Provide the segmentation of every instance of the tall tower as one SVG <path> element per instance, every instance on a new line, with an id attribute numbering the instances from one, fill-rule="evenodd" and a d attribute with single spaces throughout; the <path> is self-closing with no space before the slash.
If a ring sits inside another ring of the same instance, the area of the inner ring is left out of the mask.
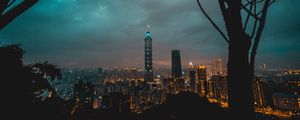
<path id="1" fill-rule="evenodd" d="M 145 74 L 144 75 L 144 79 L 146 82 L 154 80 L 153 79 L 153 74 L 152 59 L 152 40 L 150 30 L 150 25 L 147 25 L 147 29 L 146 36 L 144 40 L 145 44 L 144 49 L 145 62 L 144 60 L 145 64 L 144 69 Z"/>
<path id="2" fill-rule="evenodd" d="M 182 77 L 181 61 L 180 54 L 180 50 L 172 50 L 172 77 L 174 78 L 178 78 Z"/>
<path id="3" fill-rule="evenodd" d="M 189 64 L 189 74 L 190 82 L 191 92 L 197 93 L 196 86 L 196 77 L 195 74 L 196 76 L 195 72 L 196 74 L 193 63 L 191 61 Z"/>
<path id="4" fill-rule="evenodd" d="M 182 79 L 182 71 L 181 64 L 180 51 L 178 50 L 172 50 L 172 78 L 174 81 L 174 92 L 176 93 L 184 90 L 184 79 Z"/>

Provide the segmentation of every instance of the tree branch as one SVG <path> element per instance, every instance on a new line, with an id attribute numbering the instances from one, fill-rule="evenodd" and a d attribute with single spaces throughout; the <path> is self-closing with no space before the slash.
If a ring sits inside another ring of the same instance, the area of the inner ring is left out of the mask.
<path id="1" fill-rule="evenodd" d="M 33 6 L 37 1 L 38 3 L 38 0 L 24 0 L 24 1 L 15 7 L 8 11 L 4 13 L 4 14 L 0 16 L 0 30 L 1 30 L 12 21 L 18 16 L 28 9 L 29 8 Z"/>
<path id="2" fill-rule="evenodd" d="M 256 19 L 260 20 L 260 19 L 257 15 L 252 13 L 250 10 L 245 7 L 243 8 L 241 8 L 249 14 Z M 242 7 L 242 4 L 241 5 Z"/>
<path id="3" fill-rule="evenodd" d="M 6 7 L 9 2 L 9 0 L 0 0 L 0 15 L 2 15 L 6 8 Z"/>
<path id="4" fill-rule="evenodd" d="M 275 1 L 276 0 L 272 0 L 268 5 L 268 7 L 274 3 Z M 263 11 L 262 9 L 261 11 L 256 14 L 256 15 L 260 15 Z"/>
<path id="5" fill-rule="evenodd" d="M 255 0 L 251 1 L 247 0 L 249 1 L 244 5 L 242 5 L 241 9 L 242 7 L 242 9 L 247 7 L 249 5 L 257 3 L 263 2 L 263 0 L 258 0 L 260 1 Z"/>
<path id="6" fill-rule="evenodd" d="M 252 49 L 251 48 L 250 61 L 250 67 L 254 69 L 255 58 L 257 49 L 260 41 L 260 38 L 262 34 L 265 24 L 267 13 L 270 1 L 271 0 L 265 0 L 264 7 L 263 5 L 263 10 L 260 22 L 258 29 L 256 33 L 256 35 L 254 39 L 254 43 Z"/>
<path id="7" fill-rule="evenodd" d="M 10 7 L 13 3 L 15 3 L 16 0 L 12 0 L 7 4 L 6 8 Z"/>
<path id="8" fill-rule="evenodd" d="M 254 36 L 256 31 L 258 19 L 255 19 L 253 27 L 252 32 L 250 36 L 251 40 Z M 255 3 L 254 5 L 254 13 L 255 15 L 257 10 L 257 6 Z"/>
<path id="9" fill-rule="evenodd" d="M 249 12 L 246 18 L 246 20 L 244 24 L 244 31 L 246 31 L 247 27 L 250 17 L 250 13 Z M 254 6 L 252 5 L 257 3 L 252 3 L 257 0 L 252 0 L 249 2 L 247 3 L 251 3 L 250 6 L 250 10 L 248 11 L 252 12 L 253 7 Z"/>
<path id="10" fill-rule="evenodd" d="M 257 23 L 258 21 L 259 20 L 255 19 L 252 31 L 250 36 L 251 40 L 254 36 L 256 32 L 255 32 L 257 27 Z"/>
<path id="11" fill-rule="evenodd" d="M 225 1 L 223 0 L 219 0 L 219 4 L 223 18 L 224 18 L 225 22 L 227 21 L 227 10 L 225 6 Z"/>
<path id="12" fill-rule="evenodd" d="M 201 4 L 199 0 L 197 0 L 198 5 L 200 8 L 202 12 L 211 23 L 215 28 L 216 30 L 217 28 L 217 30 L 226 41 L 228 44 L 229 42 L 229 40 L 226 36 L 222 31 L 216 24 L 209 16 L 205 11 Z"/>

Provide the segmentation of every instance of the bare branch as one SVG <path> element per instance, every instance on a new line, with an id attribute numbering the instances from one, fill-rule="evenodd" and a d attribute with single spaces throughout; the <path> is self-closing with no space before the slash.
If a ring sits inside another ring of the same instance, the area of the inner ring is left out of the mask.
<path id="1" fill-rule="evenodd" d="M 241 9 L 242 7 L 242 9 L 247 7 L 249 5 L 257 3 L 263 2 L 263 0 L 258 0 L 260 1 L 254 0 L 249 1 L 251 0 L 247 0 L 248 2 L 244 5 L 242 5 Z"/>
<path id="2" fill-rule="evenodd" d="M 219 3 L 222 15 L 226 21 L 227 19 L 227 12 L 226 14 L 227 10 L 225 6 L 225 1 L 223 0 L 219 0 Z"/>
<path id="3" fill-rule="evenodd" d="M 250 14 L 250 15 L 256 19 L 260 20 L 260 19 L 257 15 L 252 13 L 250 10 L 245 7 L 241 9 L 243 9 L 243 10 Z M 241 5 L 242 5 L 242 4 L 241 3 Z"/>
<path id="4" fill-rule="evenodd" d="M 251 40 L 254 36 L 256 32 L 257 25 L 258 21 L 259 20 L 255 19 L 252 31 L 250 36 Z"/>
<path id="5" fill-rule="evenodd" d="M 4 28 L 7 25 L 18 16 L 21 14 L 36 3 L 39 0 L 24 0 L 24 1 L 15 7 L 1 15 L 0 18 L 0 29 L 1 31 L 3 27 Z"/>
<path id="6" fill-rule="evenodd" d="M 255 19 L 252 31 L 250 38 L 252 39 L 254 36 L 256 32 L 257 25 L 258 19 Z M 257 8 L 257 4 L 254 4 L 254 11 L 253 9 L 254 13 L 255 14 L 256 14 Z"/>
<path id="7" fill-rule="evenodd" d="M 229 40 L 226 36 L 222 31 L 216 24 L 209 16 L 205 11 L 201 4 L 199 0 L 197 0 L 198 5 L 200 8 L 202 12 L 211 23 L 217 30 L 226 41 L 228 44 L 229 42 Z"/>
<path id="8" fill-rule="evenodd" d="M 263 10 L 259 26 L 255 36 L 253 46 L 251 50 L 250 59 L 250 67 L 254 69 L 254 65 L 256 53 L 260 40 L 260 38 L 262 34 L 265 24 L 267 13 L 270 1 L 271 0 L 265 0 L 264 7 L 263 5 Z"/>
<path id="9" fill-rule="evenodd" d="M 6 8 L 10 7 L 13 3 L 15 3 L 16 0 L 12 0 L 7 4 Z"/>
<path id="10" fill-rule="evenodd" d="M 272 0 L 268 5 L 268 7 L 272 5 L 275 1 L 276 0 Z M 260 15 L 263 11 L 262 9 L 261 11 L 256 14 L 256 15 Z"/>
<path id="11" fill-rule="evenodd" d="M 246 31 L 247 27 L 250 17 L 250 13 L 249 12 L 246 18 L 246 20 L 244 24 L 244 31 Z M 247 3 L 251 3 L 250 6 L 250 10 L 248 11 L 252 12 L 253 7 L 254 6 L 252 5 L 257 3 L 253 3 L 257 0 L 252 0 L 249 2 Z"/>
<path id="12" fill-rule="evenodd" d="M 0 15 L 2 15 L 6 8 L 6 7 L 9 2 L 9 0 L 0 0 Z"/>

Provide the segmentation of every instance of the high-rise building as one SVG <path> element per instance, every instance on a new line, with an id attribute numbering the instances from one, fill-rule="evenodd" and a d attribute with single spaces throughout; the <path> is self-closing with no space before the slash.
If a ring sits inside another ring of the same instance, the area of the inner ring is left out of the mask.
<path id="1" fill-rule="evenodd" d="M 272 94 L 274 107 L 277 108 L 284 110 L 288 110 L 299 111 L 300 109 L 299 101 L 300 95 L 291 94 L 287 93 L 274 93 Z"/>
<path id="2" fill-rule="evenodd" d="M 224 72 L 222 68 L 222 63 L 221 59 L 217 59 L 216 61 L 215 59 L 214 66 L 214 71 L 215 69 L 214 75 L 223 75 L 224 73 Z"/>
<path id="3" fill-rule="evenodd" d="M 254 103 L 255 106 L 258 107 L 262 107 L 271 106 L 273 102 L 272 99 L 273 99 L 272 96 L 272 90 L 267 82 L 262 79 L 263 78 L 257 77 L 256 77 L 253 82 Z"/>
<path id="4" fill-rule="evenodd" d="M 191 92 L 197 93 L 196 88 L 196 79 L 195 72 L 196 74 L 194 67 L 194 66 L 191 61 L 189 64 L 189 72 L 190 84 Z"/>
<path id="5" fill-rule="evenodd" d="M 172 50 L 172 76 L 173 78 L 177 78 L 177 79 L 181 77 L 182 77 L 181 61 L 180 54 L 180 50 Z"/>
<path id="6" fill-rule="evenodd" d="M 206 67 L 205 65 L 198 65 L 197 68 L 197 79 L 200 80 L 207 80 Z"/>
<path id="7" fill-rule="evenodd" d="M 206 72 L 208 81 L 212 76 L 213 74 L 213 70 L 212 72 L 213 69 L 212 66 L 208 65 L 206 65 Z"/>
<path id="8" fill-rule="evenodd" d="M 261 107 L 261 106 L 265 106 L 266 104 L 266 102 L 264 92 L 265 92 L 263 86 L 264 88 L 263 84 L 264 84 L 262 80 L 258 79 L 255 79 L 254 82 L 254 88 L 253 86 L 254 90 L 253 88 L 254 95 L 254 99 L 255 105 Z"/>
<path id="9" fill-rule="evenodd" d="M 130 75 L 131 79 L 136 80 L 137 78 L 137 68 L 136 67 L 132 67 L 131 70 Z"/>
<path id="10" fill-rule="evenodd" d="M 204 65 L 199 65 L 199 67 L 198 65 L 196 69 L 197 85 L 197 92 L 202 96 L 206 96 L 207 94 L 207 81 L 206 66 Z"/>
<path id="11" fill-rule="evenodd" d="M 122 92 L 113 92 L 115 93 L 110 93 L 109 96 L 104 96 L 107 97 L 108 97 L 106 101 L 104 101 L 108 103 L 104 103 L 108 105 L 108 109 L 109 109 L 114 112 L 130 112 L 130 95 L 121 93 Z"/>
<path id="12" fill-rule="evenodd" d="M 176 90 L 173 92 L 177 93 L 181 91 L 184 91 L 184 79 L 182 77 L 181 59 L 180 56 L 180 50 L 172 50 L 172 78 L 174 81 L 174 88 L 175 86 L 174 90 Z"/>
<path id="13" fill-rule="evenodd" d="M 221 76 L 213 75 L 209 81 L 208 79 L 208 96 L 211 98 L 215 98 L 220 100 L 224 100 L 226 101 L 228 97 L 227 86 L 227 81 L 225 76 Z"/>
<path id="14" fill-rule="evenodd" d="M 154 80 L 153 79 L 153 74 L 152 59 L 152 40 L 150 30 L 150 26 L 148 25 L 147 27 L 148 31 L 146 32 L 146 36 L 144 40 L 145 44 L 144 49 L 145 62 L 144 60 L 145 63 L 144 70 L 145 73 L 144 74 L 144 79 L 146 82 Z"/>

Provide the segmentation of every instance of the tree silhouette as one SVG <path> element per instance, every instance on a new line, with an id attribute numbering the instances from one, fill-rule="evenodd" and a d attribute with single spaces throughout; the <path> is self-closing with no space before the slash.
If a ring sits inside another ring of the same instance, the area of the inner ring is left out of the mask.
<path id="1" fill-rule="evenodd" d="M 206 120 L 219 120 L 223 119 L 225 120 L 229 119 L 229 115 L 226 111 L 215 104 L 210 103 L 205 97 L 200 97 L 199 95 L 189 92 L 180 92 L 179 94 L 175 95 L 169 95 L 167 98 L 166 102 L 160 105 L 155 106 L 150 109 L 143 112 L 141 116 L 143 120 L 193 120 L 197 118 L 197 119 Z"/>
<path id="2" fill-rule="evenodd" d="M 34 4 L 38 2 L 38 0 L 24 0 L 19 4 L 15 6 L 12 5 L 17 2 L 15 1 L 17 0 L 0 0 L 0 15 L 1 13 L 0 20 L 0 30 L 1 30 L 12 21 L 18 16 L 34 5 Z"/>
<path id="3" fill-rule="evenodd" d="M 19 47 L 19 45 L 7 45 L 5 46 L 1 46 L 0 49 L 0 72 L 1 86 L 3 95 L 7 97 L 7 103 L 13 103 L 16 97 L 15 96 L 16 94 L 20 94 L 21 93 L 17 90 L 21 90 L 22 87 L 18 86 L 19 84 L 23 84 L 27 82 L 21 81 L 17 84 L 16 85 L 16 81 L 22 78 L 21 74 L 23 73 L 23 62 L 22 57 L 23 59 L 24 50 Z M 7 89 L 11 91 L 6 91 L 8 90 L 3 88 L 7 88 L 7 86 L 9 86 L 14 89 Z M 22 94 L 20 95 L 25 95 L 23 94 Z M 17 75 L 14 74 L 19 74 Z"/>
<path id="4" fill-rule="evenodd" d="M 51 118 L 63 118 L 63 102 L 57 95 L 55 90 L 48 81 L 59 79 L 61 79 L 61 75 L 60 70 L 56 65 L 49 64 L 48 62 L 34 64 L 25 66 L 23 63 L 23 56 L 25 52 L 19 45 L 7 45 L 0 47 L 0 55 L 1 57 L 0 62 L 0 66 L 1 92 L 5 98 L 3 103 L 7 104 L 4 108 L 7 114 L 6 114 L 0 118 L 19 119 L 19 117 L 14 114 L 22 115 L 24 119 L 40 119 L 46 116 L 51 116 Z M 40 90 L 47 90 L 52 94 L 43 101 L 39 98 L 36 91 Z"/>
<path id="5" fill-rule="evenodd" d="M 57 94 L 55 89 L 53 88 L 49 82 L 58 79 L 56 80 L 60 80 L 62 79 L 62 75 L 60 69 L 56 66 L 58 65 L 49 64 L 47 61 L 43 63 L 36 63 L 31 65 L 27 65 L 26 67 L 28 71 L 29 70 L 31 74 L 31 79 L 30 79 L 32 83 L 32 92 L 38 91 L 41 90 L 48 90 L 49 94 L 52 94 L 48 96 L 50 97 L 52 96 L 55 97 L 56 97 Z"/>
<path id="6" fill-rule="evenodd" d="M 196 0 L 202 12 L 208 19 L 211 23 L 223 37 L 229 45 L 228 64 L 227 63 L 228 71 L 228 76 L 229 109 L 236 118 L 237 119 L 241 119 L 246 117 L 252 120 L 254 116 L 253 95 L 252 87 L 252 83 L 254 76 L 254 66 L 256 53 L 260 40 L 265 24 L 267 12 L 269 7 L 276 0 L 218 0 L 219 5 L 224 21 L 227 32 L 227 35 L 225 35 L 215 22 L 214 22 L 206 12 L 200 2 L 200 0 Z M 242 12 L 246 12 L 246 16 L 242 17 Z M 253 26 L 251 28 L 247 27 L 251 25 Z"/>

